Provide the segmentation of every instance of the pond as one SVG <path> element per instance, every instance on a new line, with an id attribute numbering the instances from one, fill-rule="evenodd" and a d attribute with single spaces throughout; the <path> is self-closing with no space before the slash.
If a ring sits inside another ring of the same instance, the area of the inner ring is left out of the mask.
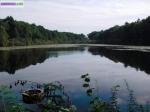
<path id="1" fill-rule="evenodd" d="M 60 81 L 63 85 L 71 100 L 72 104 L 76 106 L 79 112 L 87 112 L 89 105 L 89 98 L 86 93 L 85 89 L 82 87 L 83 83 L 82 78 L 81 80 L 81 75 L 89 73 L 92 81 L 92 85 L 96 88 L 95 90 L 96 94 L 106 101 L 110 99 L 111 95 L 111 88 L 116 85 L 120 85 L 118 96 L 118 101 L 121 108 L 126 109 L 128 102 L 129 95 L 126 82 L 127 82 L 129 87 L 134 91 L 134 95 L 138 103 L 142 104 L 146 104 L 150 99 L 150 88 L 149 90 L 150 82 L 150 53 L 148 49 L 138 51 L 134 49 L 107 46 L 101 47 L 81 47 L 59 48 L 54 48 L 28 49 L 20 50 L 0 51 L 0 83 L 8 85 L 18 80 L 25 80 L 42 83 L 46 83 L 56 81 Z"/>

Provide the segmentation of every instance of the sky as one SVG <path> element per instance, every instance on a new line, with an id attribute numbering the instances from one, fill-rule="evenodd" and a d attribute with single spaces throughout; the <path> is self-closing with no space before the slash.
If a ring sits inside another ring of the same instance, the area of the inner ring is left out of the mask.
<path id="1" fill-rule="evenodd" d="M 22 8 L 0 8 L 0 18 L 4 18 L 7 16 L 13 16 L 16 20 L 29 22 L 30 23 L 34 23 L 38 25 L 41 25 L 48 29 L 68 32 L 81 33 L 87 34 L 93 31 L 98 31 L 107 29 L 115 25 L 122 25 L 126 22 L 132 22 L 137 20 L 138 19 L 143 19 L 150 15 L 150 0 L 24 0 L 24 7 Z"/>

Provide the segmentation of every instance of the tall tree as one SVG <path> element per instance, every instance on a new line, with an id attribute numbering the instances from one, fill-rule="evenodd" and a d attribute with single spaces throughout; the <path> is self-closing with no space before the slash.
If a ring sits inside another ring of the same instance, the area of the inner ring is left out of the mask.
<path id="1" fill-rule="evenodd" d="M 8 35 L 4 27 L 2 26 L 0 26 L 0 45 L 6 47 L 8 44 Z"/>

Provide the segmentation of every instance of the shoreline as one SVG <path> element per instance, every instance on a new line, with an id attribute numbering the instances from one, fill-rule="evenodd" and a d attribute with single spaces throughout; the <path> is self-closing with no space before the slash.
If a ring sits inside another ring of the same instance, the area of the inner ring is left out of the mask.
<path id="1" fill-rule="evenodd" d="M 36 45 L 24 46 L 20 46 L 6 47 L 0 47 L 0 51 L 14 50 L 25 49 L 31 49 L 44 48 L 59 48 L 64 47 L 62 48 L 73 47 L 77 47 L 81 45 L 75 44 L 52 44 L 50 45 Z"/>
<path id="2" fill-rule="evenodd" d="M 50 45 L 38 45 L 24 46 L 15 46 L 11 47 L 13 46 L 9 47 L 0 47 L 0 51 L 5 51 L 14 50 L 25 49 L 29 49 L 44 48 L 60 48 L 75 47 L 82 47 L 80 46 L 89 47 L 109 47 L 124 48 L 131 49 L 140 50 L 144 50 L 145 49 L 150 50 L 150 46 L 141 46 L 127 45 L 118 45 L 104 44 L 52 44 Z"/>

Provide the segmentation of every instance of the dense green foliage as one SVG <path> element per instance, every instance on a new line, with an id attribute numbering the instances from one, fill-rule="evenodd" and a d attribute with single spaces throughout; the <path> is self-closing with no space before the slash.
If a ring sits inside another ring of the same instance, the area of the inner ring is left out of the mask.
<path id="1" fill-rule="evenodd" d="M 127 23 L 127 22 L 122 26 L 115 26 L 111 28 L 104 31 L 103 30 L 99 32 L 93 32 L 88 35 L 89 39 L 93 42 L 95 43 L 108 44 L 115 44 L 132 45 L 150 45 L 150 17 L 146 17 L 148 18 L 142 20 L 138 20 L 135 22 L 131 23 Z"/>
<path id="2" fill-rule="evenodd" d="M 82 34 L 78 34 L 66 32 L 51 31 L 51 30 L 46 29 L 42 26 L 38 26 L 34 24 L 30 24 L 22 21 L 17 21 L 12 18 L 12 17 L 8 17 L 4 19 L 0 19 L 0 46 L 21 46 L 25 45 L 42 44 L 64 43 L 87 43 L 88 39 Z M 97 31 L 91 32 L 93 33 L 88 34 L 88 36 L 91 42 L 95 43 L 106 44 L 114 44 L 133 45 L 150 45 L 150 37 L 149 39 L 150 31 L 150 17 L 145 18 L 147 19 L 139 20 L 135 21 L 137 22 L 127 23 L 127 21 L 124 25 L 120 26 L 117 25 L 106 30 Z"/>
<path id="3" fill-rule="evenodd" d="M 14 20 L 12 17 L 8 17 L 4 19 L 0 19 L 0 46 L 15 46 L 26 45 L 39 44 L 43 44 L 60 43 L 81 43 L 86 41 L 85 35 L 81 34 L 77 34 L 66 32 L 51 31 L 47 29 L 46 29 L 42 26 L 37 26 L 34 24 L 30 24 L 25 22 L 19 21 Z"/>

